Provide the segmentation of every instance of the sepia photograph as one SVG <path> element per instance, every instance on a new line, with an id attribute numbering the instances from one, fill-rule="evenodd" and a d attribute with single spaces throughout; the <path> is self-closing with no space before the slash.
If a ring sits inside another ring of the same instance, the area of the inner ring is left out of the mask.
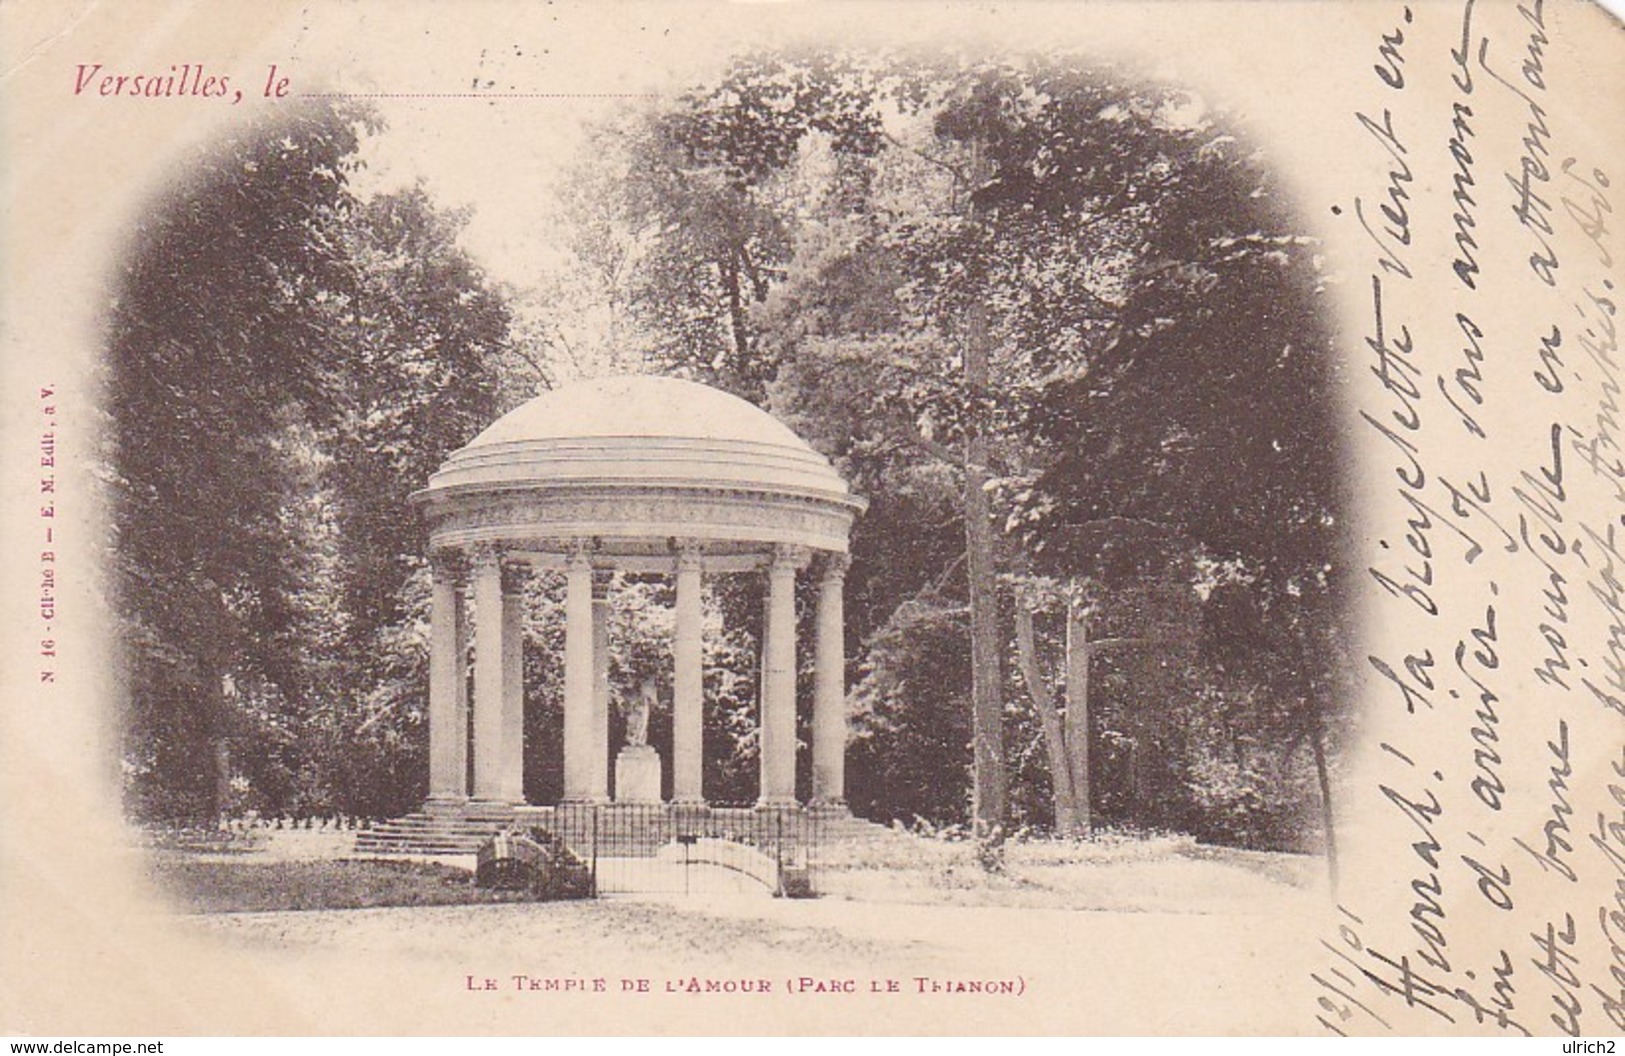
<path id="1" fill-rule="evenodd" d="M 974 4 L 226 4 L 210 10 L 152 0 L 117 8 L 24 2 L 6 10 L 5 132 L 6 587 L 0 1027 L 9 1036 L 892 1034 L 1605 1036 L 1625 1031 L 1625 508 L 1616 333 L 1621 23 L 1587 0 Z"/>

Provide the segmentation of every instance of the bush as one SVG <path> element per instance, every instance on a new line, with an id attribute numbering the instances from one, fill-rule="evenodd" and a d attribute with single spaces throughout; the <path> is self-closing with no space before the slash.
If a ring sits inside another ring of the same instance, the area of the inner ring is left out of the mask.
<path id="1" fill-rule="evenodd" d="M 554 834 L 542 828 L 509 828 L 488 841 L 477 852 L 475 885 L 499 890 L 526 891 L 536 900 L 544 901 L 587 898 L 593 895 L 593 878 L 586 864 Z"/>
<path id="2" fill-rule="evenodd" d="M 1309 850 L 1307 813 L 1316 794 L 1304 767 L 1270 757 L 1256 755 L 1240 761 L 1207 758 L 1192 763 L 1188 788 L 1194 804 L 1192 833 L 1204 841 L 1258 850 Z"/>

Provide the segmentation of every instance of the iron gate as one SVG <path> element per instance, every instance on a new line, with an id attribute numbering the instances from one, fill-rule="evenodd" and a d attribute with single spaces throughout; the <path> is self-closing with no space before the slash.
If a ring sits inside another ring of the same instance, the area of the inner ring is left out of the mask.
<path id="1" fill-rule="evenodd" d="M 536 824 L 553 835 L 590 871 L 594 895 L 636 893 L 773 895 L 783 897 L 816 897 L 818 851 L 823 820 L 815 812 L 800 808 L 772 809 L 654 804 L 563 804 L 554 807 Z"/>

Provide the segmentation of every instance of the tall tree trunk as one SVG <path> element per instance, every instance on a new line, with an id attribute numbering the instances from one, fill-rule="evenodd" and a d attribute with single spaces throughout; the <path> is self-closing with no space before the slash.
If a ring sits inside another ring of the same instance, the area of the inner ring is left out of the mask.
<path id="1" fill-rule="evenodd" d="M 983 431 L 982 410 L 990 384 L 990 344 L 988 312 L 984 297 L 970 296 L 964 322 L 963 368 L 965 395 L 971 406 L 965 446 L 964 506 L 969 594 L 972 679 L 973 781 L 973 814 L 977 835 L 987 849 L 998 847 L 1007 817 L 1007 790 L 1002 723 L 1001 635 L 999 626 L 992 516 L 987 493 L 989 446 Z M 975 144 L 969 192 L 974 193 L 987 178 L 990 171 L 979 144 Z M 974 222 L 979 218 L 974 199 L 967 197 L 967 217 Z M 985 865 L 996 868 L 1003 860 L 990 851 L 983 856 Z"/>
<path id="2" fill-rule="evenodd" d="M 1078 831 L 1087 832 L 1091 827 L 1090 725 L 1088 705 L 1090 664 L 1092 651 L 1088 636 L 1087 613 L 1077 599 L 1069 596 L 1067 610 L 1066 659 L 1067 664 L 1065 734 L 1067 759 L 1076 807 Z"/>
<path id="3" fill-rule="evenodd" d="M 224 819 L 230 805 L 232 769 L 230 748 L 228 710 L 231 704 L 231 694 L 229 690 L 229 677 L 211 672 L 204 677 L 208 686 L 208 749 L 212 772 L 210 813 L 215 822 Z"/>
<path id="4" fill-rule="evenodd" d="M 1131 824 L 1137 827 L 1143 827 L 1142 804 L 1145 800 L 1143 784 L 1143 739 L 1137 730 L 1135 734 L 1129 738 L 1126 745 L 1128 778 L 1127 783 L 1128 795 L 1127 818 Z"/>
<path id="5" fill-rule="evenodd" d="M 1309 737 L 1321 799 L 1329 880 L 1331 888 L 1335 895 L 1338 881 L 1338 859 L 1333 807 L 1324 739 L 1324 732 L 1318 713 L 1313 720 Z"/>
<path id="6" fill-rule="evenodd" d="M 214 747 L 215 778 L 213 815 L 216 820 L 224 820 L 228 813 L 231 800 L 231 786 L 232 772 L 230 742 L 225 736 L 216 737 Z"/>
<path id="7" fill-rule="evenodd" d="M 986 441 L 978 436 L 968 441 L 964 502 L 970 606 L 974 779 L 974 818 L 980 838 L 996 838 L 1007 818 L 1007 790 L 1002 723 L 1003 708 L 1000 664 L 1001 642 L 998 617 L 993 533 L 990 506 L 986 491 Z"/>
<path id="8" fill-rule="evenodd" d="M 757 380 L 751 352 L 752 337 L 742 283 L 742 277 L 737 247 L 730 255 L 730 259 L 720 269 L 727 302 L 730 332 L 734 347 L 732 362 L 725 370 L 738 380 L 749 385 L 753 399 L 760 398 L 755 389 Z"/>
<path id="9" fill-rule="evenodd" d="M 1066 735 L 1060 714 L 1055 703 L 1055 691 L 1043 676 L 1038 663 L 1032 613 L 1019 604 L 1014 612 L 1019 661 L 1028 693 L 1040 715 L 1052 778 L 1054 821 L 1056 833 L 1069 836 L 1080 834 L 1086 829 L 1087 819 L 1079 816 Z"/>

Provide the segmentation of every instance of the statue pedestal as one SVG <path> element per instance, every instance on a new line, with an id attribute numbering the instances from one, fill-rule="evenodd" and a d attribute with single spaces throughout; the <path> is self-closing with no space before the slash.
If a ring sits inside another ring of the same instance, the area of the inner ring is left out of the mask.
<path id="1" fill-rule="evenodd" d="M 625 747 L 617 755 L 615 770 L 615 803 L 661 803 L 662 762 L 655 748 L 646 744 Z"/>

